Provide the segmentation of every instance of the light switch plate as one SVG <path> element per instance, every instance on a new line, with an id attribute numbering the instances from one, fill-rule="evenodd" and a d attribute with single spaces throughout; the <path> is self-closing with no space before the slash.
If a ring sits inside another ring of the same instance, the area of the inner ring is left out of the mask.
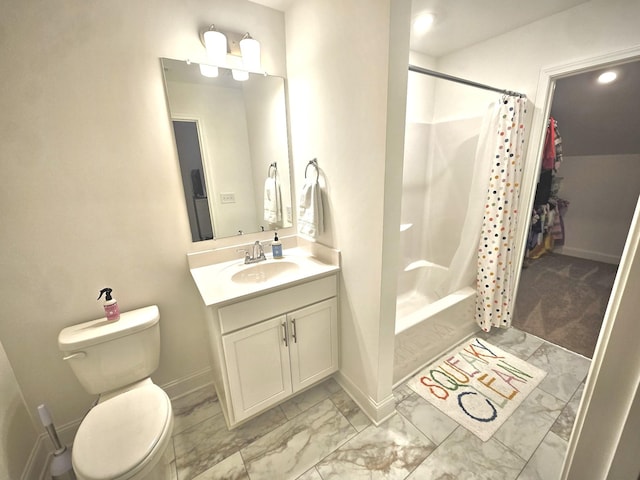
<path id="1" fill-rule="evenodd" d="M 222 204 L 235 203 L 235 193 L 233 192 L 224 192 L 226 193 L 221 193 L 220 196 L 221 202 Z"/>

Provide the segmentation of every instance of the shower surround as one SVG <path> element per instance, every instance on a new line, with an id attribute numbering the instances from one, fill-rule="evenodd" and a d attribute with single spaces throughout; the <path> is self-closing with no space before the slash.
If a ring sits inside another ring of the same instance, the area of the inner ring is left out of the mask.
<path id="1" fill-rule="evenodd" d="M 407 122 L 406 130 L 401 223 L 401 270 L 398 277 L 398 293 L 396 310 L 394 384 L 399 383 L 460 341 L 479 330 L 474 320 L 475 302 L 475 288 L 467 286 L 449 291 L 447 286 L 450 277 L 449 266 L 460 242 L 468 204 L 476 148 L 482 120 L 480 116 L 476 118 L 448 120 L 434 123 L 420 122 Z"/>

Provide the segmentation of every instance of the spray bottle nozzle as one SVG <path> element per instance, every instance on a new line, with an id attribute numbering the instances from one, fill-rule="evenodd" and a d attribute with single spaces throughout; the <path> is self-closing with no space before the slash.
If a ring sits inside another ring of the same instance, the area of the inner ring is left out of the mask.
<path id="1" fill-rule="evenodd" d="M 108 288 L 103 288 L 100 292 L 98 299 L 97 297 L 98 300 L 102 297 L 103 293 L 107 295 L 105 295 L 105 300 L 107 301 L 112 300 L 111 294 L 112 290 L 113 289 L 106 287 Z"/>

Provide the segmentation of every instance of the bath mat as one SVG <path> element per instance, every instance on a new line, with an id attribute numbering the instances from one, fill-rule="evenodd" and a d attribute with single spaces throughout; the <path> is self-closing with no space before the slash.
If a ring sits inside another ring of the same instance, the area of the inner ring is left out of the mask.
<path id="1" fill-rule="evenodd" d="M 484 441 L 488 440 L 515 410 L 528 395 L 546 377 L 546 372 L 478 338 L 466 341 L 424 369 L 407 383 L 409 387 L 444 413 Z"/>

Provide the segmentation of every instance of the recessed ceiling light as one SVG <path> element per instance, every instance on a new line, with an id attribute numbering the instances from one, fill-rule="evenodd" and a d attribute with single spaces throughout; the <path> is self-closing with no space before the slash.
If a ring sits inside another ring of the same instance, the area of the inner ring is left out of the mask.
<path id="1" fill-rule="evenodd" d="M 605 72 L 600 75 L 599 76 L 597 81 L 602 84 L 605 84 L 613 82 L 617 77 L 616 73 L 612 71 L 608 71 L 606 72 Z"/>
<path id="2" fill-rule="evenodd" d="M 416 34 L 423 34 L 429 30 L 434 23 L 435 17 L 432 13 L 423 13 L 416 17 L 413 23 L 413 29 Z"/>

